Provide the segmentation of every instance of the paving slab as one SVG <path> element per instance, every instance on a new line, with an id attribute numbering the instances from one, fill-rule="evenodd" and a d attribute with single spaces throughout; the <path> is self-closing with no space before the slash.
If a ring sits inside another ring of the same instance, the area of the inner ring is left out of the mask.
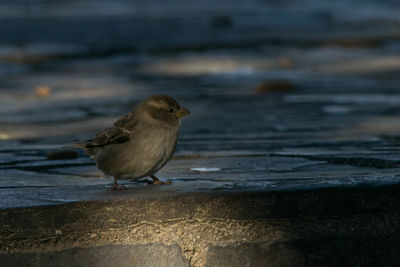
<path id="1" fill-rule="evenodd" d="M 86 1 L 75 0 L 67 5 L 61 1 L 39 3 L 0 1 L 0 265 L 44 265 L 60 263 L 71 266 L 109 264 L 133 266 L 280 266 L 290 264 L 300 266 L 397 266 L 399 243 L 400 123 L 399 4 L 395 1 L 336 1 L 329 3 L 312 0 L 300 3 L 296 1 L 171 1 L 164 3 L 157 1 Z M 171 95 L 193 112 L 183 122 L 175 157 L 157 174 L 162 179 L 171 180 L 173 184 L 162 186 L 147 185 L 143 180 L 121 182 L 128 188 L 121 192 L 109 191 L 110 178 L 98 171 L 92 160 L 81 151 L 62 152 L 69 143 L 88 139 L 134 107 L 142 99 L 159 93 Z M 110 257 L 101 261 L 105 253 Z"/>

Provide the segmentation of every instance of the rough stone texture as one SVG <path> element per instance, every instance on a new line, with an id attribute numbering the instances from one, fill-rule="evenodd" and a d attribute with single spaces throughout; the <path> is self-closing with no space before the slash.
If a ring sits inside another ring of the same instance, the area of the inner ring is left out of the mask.
<path id="1" fill-rule="evenodd" d="M 50 255 L 68 255 L 74 251 L 89 251 L 102 245 L 118 249 L 155 244 L 167 248 L 178 246 L 184 261 L 195 267 L 214 264 L 259 263 L 284 265 L 288 259 L 312 266 L 396 266 L 399 236 L 400 109 L 399 2 L 370 0 L 306 1 L 223 0 L 219 1 L 174 0 L 170 1 L 100 1 L 96 0 L 50 1 L 4 1 L 0 5 L 0 249 L 14 260 L 16 253 L 34 253 L 17 259 L 28 259 L 32 255 L 49 259 Z M 163 179 L 171 179 L 173 183 L 167 186 L 150 186 L 140 181 L 124 182 L 128 189 L 123 192 L 106 191 L 111 180 L 97 170 L 92 160 L 80 152 L 54 157 L 69 142 L 88 139 L 96 132 L 110 125 L 119 116 L 131 110 L 137 102 L 150 95 L 160 93 L 171 95 L 193 112 L 183 122 L 176 155 L 158 174 Z M 192 172 L 192 168 L 216 168 L 213 172 Z M 263 253 L 269 254 L 274 262 L 262 257 Z"/>
<path id="2" fill-rule="evenodd" d="M 398 260 L 398 254 L 400 239 L 400 198 L 398 185 L 385 187 L 349 188 L 335 188 L 315 190 L 266 192 L 262 193 L 233 193 L 221 194 L 189 193 L 178 195 L 145 197 L 128 197 L 117 199 L 86 202 L 79 202 L 60 205 L 1 210 L 0 215 L 0 252 L 9 254 L 66 250 L 78 247 L 83 247 L 118 245 L 133 245 L 155 243 L 165 246 L 177 244 L 186 261 L 192 266 L 200 266 L 216 264 L 230 266 L 255 258 L 257 261 L 249 261 L 250 266 L 257 266 L 259 258 L 267 264 L 286 263 L 288 258 L 299 263 L 314 264 L 321 266 L 328 262 L 334 262 L 336 266 L 352 266 L 356 264 L 367 267 L 369 262 L 376 264 L 383 255 L 389 267 Z M 262 254 L 270 255 L 270 258 L 262 259 Z"/>
<path id="3" fill-rule="evenodd" d="M 225 267 L 229 266 L 234 267 L 251 266 L 253 267 L 278 266 L 282 267 L 287 266 L 306 266 L 306 256 L 295 248 L 290 246 L 288 243 L 277 242 L 275 243 L 253 243 L 231 244 L 221 245 L 209 248 L 207 252 L 207 258 L 205 266 L 208 267 Z"/>
<path id="4" fill-rule="evenodd" d="M 207 252 L 207 258 L 205 266 L 210 267 L 218 267 L 265 266 L 295 267 L 308 266 L 397 266 L 400 261 L 400 255 L 396 252 L 400 250 L 400 240 L 397 238 L 394 239 L 388 236 L 374 237 L 369 236 L 365 237 L 349 234 L 350 235 L 328 236 L 321 235 L 317 238 L 304 239 L 300 239 L 267 243 L 247 243 L 227 244 L 210 247 Z"/>
<path id="5" fill-rule="evenodd" d="M 160 244 L 151 244 L 149 245 L 120 245 L 98 246 L 87 248 L 76 248 L 58 251 L 29 253 L 0 254 L 0 266 L 63 266 L 67 267 L 80 266 L 97 267 L 116 266 L 127 267 L 131 266 L 144 267 L 151 267 L 155 266 L 166 267 L 172 266 L 181 267 L 187 267 L 189 266 L 182 256 L 179 247 L 175 245 L 167 246 Z"/>

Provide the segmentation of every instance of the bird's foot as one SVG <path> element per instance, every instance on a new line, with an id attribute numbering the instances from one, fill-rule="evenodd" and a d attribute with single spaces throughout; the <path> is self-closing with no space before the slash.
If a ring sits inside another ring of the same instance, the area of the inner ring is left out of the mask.
<path id="1" fill-rule="evenodd" d="M 147 180 L 144 181 L 148 184 L 161 185 L 171 184 L 173 182 L 169 180 L 164 182 L 164 181 L 159 180 L 158 178 L 153 175 L 149 176 L 153 179 L 153 181 Z"/>
<path id="2" fill-rule="evenodd" d="M 113 184 L 112 184 L 109 186 L 109 190 L 123 190 L 127 188 L 123 185 Z"/>
<path id="3" fill-rule="evenodd" d="M 157 185 L 163 185 L 170 184 L 173 182 L 169 180 L 164 182 L 164 181 L 159 180 L 153 181 L 147 180 L 146 178 L 145 182 L 148 184 Z"/>
<path id="4" fill-rule="evenodd" d="M 127 188 L 123 185 L 118 185 L 117 181 L 117 177 L 114 177 L 114 181 L 113 184 L 110 185 L 109 190 L 123 190 Z"/>

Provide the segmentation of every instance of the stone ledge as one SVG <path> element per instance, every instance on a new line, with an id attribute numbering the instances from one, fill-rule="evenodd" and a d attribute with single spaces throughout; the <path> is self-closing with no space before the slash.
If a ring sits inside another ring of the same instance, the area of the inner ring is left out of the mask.
<path id="1" fill-rule="evenodd" d="M 114 245 L 85 248 L 76 248 L 57 251 L 53 251 L 38 253 L 25 253 L 3 254 L 0 256 L 1 260 L 1 266 L 90 266 L 169 266 L 184 267 L 189 266 L 182 256 L 180 249 L 177 245 L 166 246 L 161 244 L 151 244 L 149 245 Z"/>
<path id="2" fill-rule="evenodd" d="M 384 237 L 378 238 L 360 237 L 356 235 L 351 236 L 323 236 L 316 238 L 273 242 L 251 243 L 242 243 L 226 244 L 210 247 L 207 252 L 206 267 L 243 266 L 318 266 L 398 266 L 400 259 L 398 252 L 400 248 L 400 240 L 391 238 Z"/>
<path id="3" fill-rule="evenodd" d="M 17 259 L 28 265 L 38 257 L 46 263 L 53 257 L 66 260 L 77 251 L 82 255 L 89 251 L 98 250 L 100 256 L 106 249 L 111 257 L 118 256 L 120 248 L 135 259 L 146 259 L 128 251 L 137 245 L 149 248 L 147 253 L 158 253 L 158 247 L 174 250 L 180 247 L 180 254 L 175 252 L 174 260 L 178 262 L 183 254 L 183 264 L 194 266 L 241 266 L 243 260 L 250 259 L 249 266 L 262 266 L 257 262 L 265 262 L 274 267 L 281 260 L 284 265 L 287 259 L 298 264 L 313 264 L 320 266 L 335 259 L 339 263 L 333 266 L 360 264 L 364 266 L 363 262 L 377 262 L 380 256 L 386 257 L 388 264 L 400 260 L 396 251 L 400 250 L 400 198 L 398 185 L 371 188 L 334 188 L 314 190 L 234 193 L 188 193 L 165 196 L 154 196 L 140 197 L 129 194 L 114 200 L 104 200 L 70 203 L 65 205 L 45 206 L 0 210 L 0 262 L 11 262 Z M 138 261 L 133 266 L 171 266 L 149 261 L 142 264 Z M 78 261 L 90 266 L 83 255 Z M 37 266 L 44 266 L 40 260 Z"/>

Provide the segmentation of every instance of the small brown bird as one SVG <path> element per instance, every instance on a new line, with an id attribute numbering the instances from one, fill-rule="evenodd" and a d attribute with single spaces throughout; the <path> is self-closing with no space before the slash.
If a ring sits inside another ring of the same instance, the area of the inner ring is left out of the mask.
<path id="1" fill-rule="evenodd" d="M 154 95 L 137 105 L 133 111 L 127 114 L 116 121 L 113 126 L 105 129 L 96 134 L 94 138 L 81 143 L 75 144 L 72 146 L 85 149 L 86 153 L 96 160 L 97 167 L 106 174 L 114 177 L 114 182 L 111 188 L 115 190 L 124 189 L 124 186 L 118 185 L 117 179 L 137 179 L 148 176 L 153 179 L 152 184 L 164 184 L 169 183 L 160 181 L 154 174 L 164 166 L 172 156 L 175 150 L 176 146 L 181 122 L 180 118 L 189 114 L 189 110 L 181 106 L 171 97 L 167 95 Z"/>

